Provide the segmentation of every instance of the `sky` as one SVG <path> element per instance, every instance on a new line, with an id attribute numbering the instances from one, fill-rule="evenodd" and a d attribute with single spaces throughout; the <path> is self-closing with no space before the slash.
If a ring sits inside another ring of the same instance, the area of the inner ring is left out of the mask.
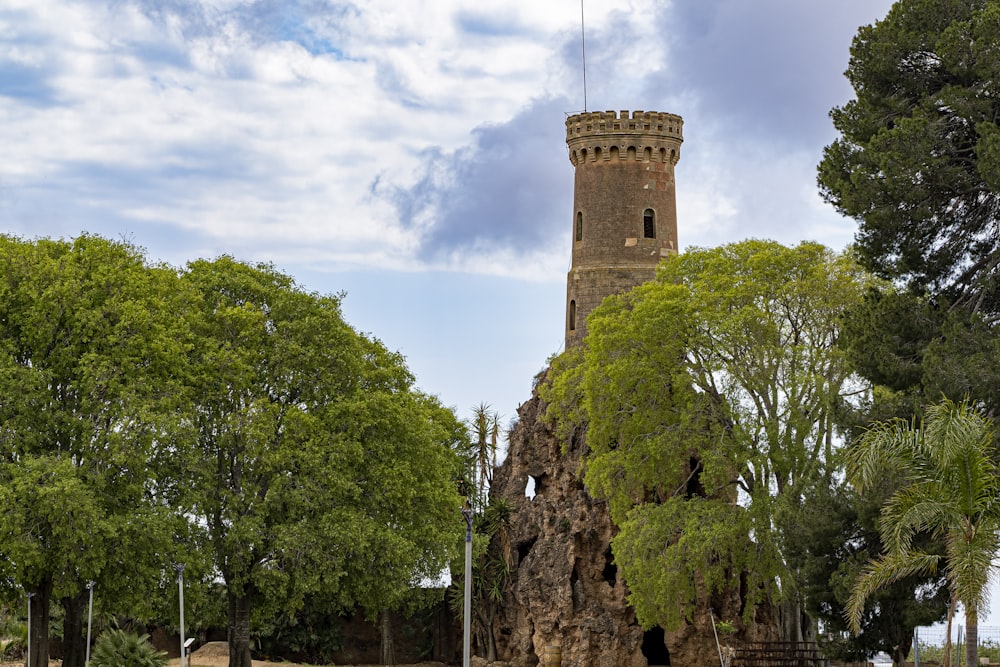
<path id="1" fill-rule="evenodd" d="M 836 137 L 827 113 L 853 96 L 844 74 L 856 29 L 884 17 L 890 0 L 601 0 L 293 0 L 0 0 L 0 232 L 28 238 L 96 234 L 142 246 L 151 260 L 175 265 L 225 254 L 251 262 L 270 262 L 313 292 L 342 294 L 347 321 L 405 355 L 418 385 L 466 418 L 480 402 L 494 407 L 506 424 L 530 396 L 533 378 L 562 347 L 572 219 L 572 167 L 567 159 L 564 118 L 584 110 L 644 110 L 683 115 L 685 139 L 676 172 L 679 245 L 710 247 L 751 237 L 792 244 L 811 239 L 841 251 L 851 241 L 857 226 L 820 200 L 814 175 L 824 147 Z"/>
<path id="2" fill-rule="evenodd" d="M 565 145 L 565 116 L 585 110 L 656 110 L 685 117 L 685 141 L 677 174 L 680 247 L 714 246 L 751 237 L 794 243 L 812 239 L 842 250 L 856 228 L 820 200 L 814 168 L 834 134 L 827 112 L 852 97 L 843 73 L 856 29 L 885 15 L 889 0 L 602 0 L 353 0 L 0 0 L 0 231 L 23 237 L 75 237 L 85 231 L 145 247 L 150 259 L 182 267 L 188 261 L 228 254 L 242 260 L 271 262 L 312 292 L 344 294 L 343 309 L 350 323 L 405 355 L 420 387 L 467 417 L 480 402 L 492 406 L 507 424 L 531 393 L 532 379 L 562 347 L 566 275 L 570 261 L 572 171 Z"/>

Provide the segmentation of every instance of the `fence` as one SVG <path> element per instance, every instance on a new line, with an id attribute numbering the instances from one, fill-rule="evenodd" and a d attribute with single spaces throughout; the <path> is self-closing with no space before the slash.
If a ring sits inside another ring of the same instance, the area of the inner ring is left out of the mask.
<path id="1" fill-rule="evenodd" d="M 947 636 L 947 630 L 944 626 L 921 627 L 915 630 L 915 643 L 917 647 L 917 656 L 911 654 L 910 661 L 915 659 L 919 664 L 942 663 L 944 654 L 944 647 Z M 978 627 L 978 653 L 981 664 L 1000 665 L 1000 627 Z M 965 667 L 965 644 L 964 627 L 956 624 L 952 628 L 952 640 L 951 663 L 956 667 Z"/>
<path id="2" fill-rule="evenodd" d="M 749 642 L 736 647 L 732 662 L 732 667 L 821 667 L 824 663 L 814 643 L 802 642 Z"/>

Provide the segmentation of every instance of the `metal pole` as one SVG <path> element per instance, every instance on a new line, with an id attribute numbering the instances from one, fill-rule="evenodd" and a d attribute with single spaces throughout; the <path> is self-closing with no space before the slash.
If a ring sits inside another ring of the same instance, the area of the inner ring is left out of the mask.
<path id="1" fill-rule="evenodd" d="M 918 630 L 920 629 L 915 627 L 914 630 L 913 643 L 914 667 L 919 667 L 920 662 L 919 659 L 919 649 Z"/>
<path id="2" fill-rule="evenodd" d="M 185 634 L 184 611 L 184 591 L 183 578 L 184 564 L 175 566 L 178 573 L 179 597 L 180 621 L 180 627 L 179 631 L 180 637 L 180 667 L 185 667 Z"/>
<path id="3" fill-rule="evenodd" d="M 27 643 L 27 667 L 32 667 L 31 654 L 31 647 L 32 639 L 31 628 L 32 606 L 32 599 L 36 593 L 30 592 L 27 593 L 28 603 L 28 628 L 27 632 L 28 636 Z"/>
<path id="4" fill-rule="evenodd" d="M 585 29 L 584 18 L 584 2 L 581 0 L 581 42 L 582 58 L 583 80 L 583 90 L 584 112 L 587 112 L 587 92 L 586 69 Z"/>
<path id="5" fill-rule="evenodd" d="M 463 509 L 463 515 L 465 519 L 467 528 L 466 535 L 465 566 L 464 595 L 463 634 L 463 667 L 470 667 L 471 635 L 471 606 L 472 584 L 472 536 L 473 514 L 471 509 Z"/>
<path id="6" fill-rule="evenodd" d="M 726 666 L 721 649 L 721 645 L 718 638 L 717 630 L 714 617 L 714 611 L 710 608 L 709 610 L 710 614 L 710 618 L 712 623 L 714 639 L 717 646 L 718 655 L 720 662 L 720 667 L 726 667 Z"/>
<path id="7" fill-rule="evenodd" d="M 93 602 L 93 591 L 95 583 L 94 581 L 89 581 L 87 587 L 89 590 L 89 608 L 88 615 L 87 638 L 87 643 L 85 657 L 85 667 L 89 667 L 91 644 L 92 618 Z"/>

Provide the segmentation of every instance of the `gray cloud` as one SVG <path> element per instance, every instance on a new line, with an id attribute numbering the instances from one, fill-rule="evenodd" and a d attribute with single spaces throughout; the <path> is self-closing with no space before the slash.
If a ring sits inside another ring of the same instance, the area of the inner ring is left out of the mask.
<path id="1" fill-rule="evenodd" d="M 850 90 L 842 76 L 860 16 L 878 19 L 891 0 L 848 0 L 835 4 L 802 3 L 798 0 L 708 0 L 665 4 L 645 22 L 623 12 L 613 12 L 600 27 L 587 32 L 588 109 L 642 109 L 675 112 L 686 117 L 689 134 L 678 178 L 719 181 L 717 196 L 729 213 L 712 217 L 686 237 L 715 243 L 734 239 L 733 234 L 764 235 L 793 242 L 801 235 L 815 236 L 809 225 L 816 219 L 811 162 L 831 136 L 828 109 L 847 100 Z M 495 247 L 526 253 L 557 240 L 571 193 L 572 169 L 565 162 L 562 114 L 582 108 L 582 93 L 575 103 L 562 98 L 538 100 L 508 123 L 477 129 L 471 145 L 450 153 L 434 148 L 425 152 L 427 167 L 414 187 L 398 188 L 379 182 L 374 192 L 391 198 L 405 226 L 422 229 L 421 259 L 443 259 L 456 252 Z M 579 34 L 566 33 L 559 53 L 560 65 L 569 75 L 581 71 Z M 691 193 L 705 199 L 702 182 L 688 183 Z M 843 232 L 834 230 L 829 239 L 843 240 Z M 718 161 L 729 155 L 737 164 Z"/>
<path id="2" fill-rule="evenodd" d="M 847 101 L 850 90 L 842 74 L 848 62 L 850 41 L 861 23 L 879 19 L 888 9 L 892 0 L 844 0 L 834 3 L 803 2 L 799 0 L 704 0 L 671 3 L 656 19 L 670 46 L 669 63 L 647 76 L 647 88 L 653 91 L 693 91 L 701 111 L 723 126 L 725 131 L 749 138 L 793 146 L 811 142 L 830 133 L 827 115 L 831 107 Z"/>
<path id="3" fill-rule="evenodd" d="M 530 26 L 522 24 L 515 15 L 466 9 L 458 11 L 455 16 L 455 24 L 461 31 L 480 38 L 487 38 L 506 37 L 514 35 L 521 35 L 534 33 Z"/>
<path id="4" fill-rule="evenodd" d="M 561 232 L 572 192 L 572 168 L 568 162 L 564 145 L 565 131 L 562 121 L 568 102 L 563 98 L 537 100 L 506 124 L 479 127 L 475 130 L 473 144 L 449 155 L 437 149 L 426 152 L 427 167 L 414 187 L 400 188 L 379 182 L 374 185 L 375 193 L 389 198 L 395 206 L 404 225 L 414 227 L 430 222 L 422 239 L 419 256 L 426 260 L 440 259 L 462 250 L 510 249 L 520 253 L 527 253 L 552 244 Z"/>

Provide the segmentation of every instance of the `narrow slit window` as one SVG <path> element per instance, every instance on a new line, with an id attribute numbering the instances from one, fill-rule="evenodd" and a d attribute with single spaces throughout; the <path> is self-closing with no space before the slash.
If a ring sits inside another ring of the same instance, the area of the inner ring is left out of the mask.
<path id="1" fill-rule="evenodd" d="M 575 300 L 571 300 L 569 304 L 568 325 L 569 331 L 575 331 L 576 327 L 576 305 Z"/>
<path id="2" fill-rule="evenodd" d="M 575 240 L 578 242 L 583 240 L 583 217 L 582 212 L 578 212 L 576 217 L 575 236 Z"/>
<path id="3" fill-rule="evenodd" d="M 643 216 L 643 238 L 656 238 L 655 219 L 655 212 L 651 209 L 645 209 Z"/>

